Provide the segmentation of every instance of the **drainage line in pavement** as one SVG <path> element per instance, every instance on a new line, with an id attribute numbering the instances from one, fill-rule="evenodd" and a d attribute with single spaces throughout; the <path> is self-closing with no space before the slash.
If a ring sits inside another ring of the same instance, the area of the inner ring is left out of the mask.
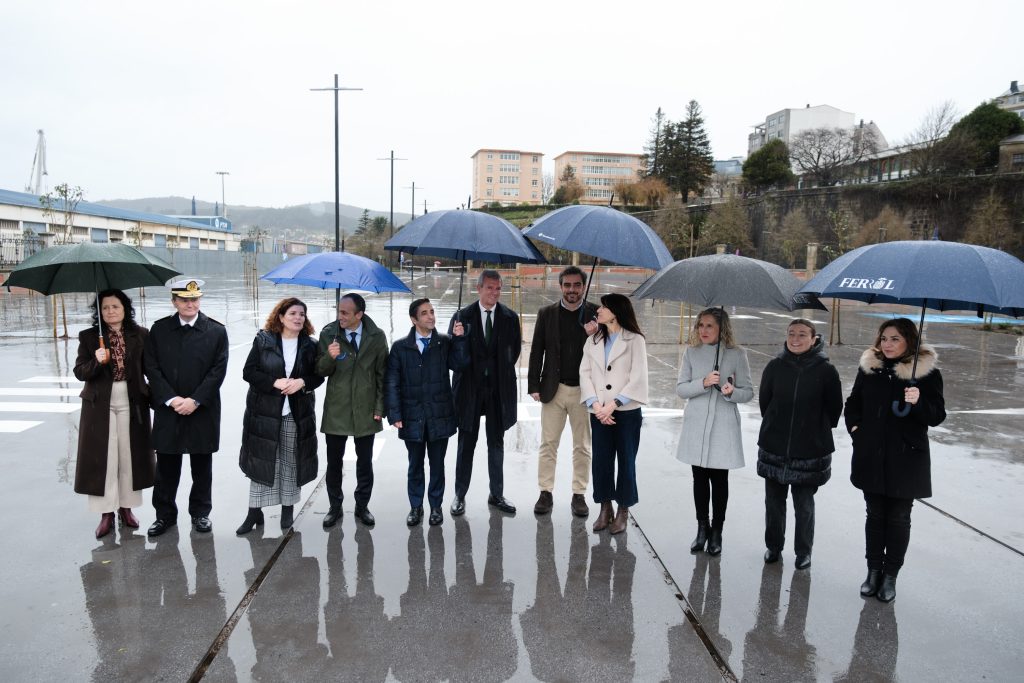
<path id="1" fill-rule="evenodd" d="M 968 523 L 963 520 L 928 502 L 922 499 L 918 499 L 918 502 L 934 510 L 986 538 L 1006 548 L 1012 552 L 1024 557 L 1024 552 Z"/>

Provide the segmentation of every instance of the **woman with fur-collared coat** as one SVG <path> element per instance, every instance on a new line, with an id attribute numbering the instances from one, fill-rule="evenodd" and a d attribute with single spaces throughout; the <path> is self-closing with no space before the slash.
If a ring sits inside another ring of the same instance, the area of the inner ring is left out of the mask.
<path id="1" fill-rule="evenodd" d="M 942 378 L 937 366 L 937 355 L 932 347 L 921 343 L 916 374 L 912 375 L 915 352 L 920 342 L 918 330 L 907 317 L 882 322 L 874 346 L 863 353 L 854 386 L 845 406 L 845 420 L 853 442 L 851 482 L 864 492 L 866 507 L 865 543 L 868 575 L 861 587 L 861 596 L 874 596 L 885 603 L 894 599 L 896 577 L 903 563 L 910 536 L 910 516 L 913 499 L 931 496 L 930 463 L 928 428 L 942 423 L 945 418 Z"/>

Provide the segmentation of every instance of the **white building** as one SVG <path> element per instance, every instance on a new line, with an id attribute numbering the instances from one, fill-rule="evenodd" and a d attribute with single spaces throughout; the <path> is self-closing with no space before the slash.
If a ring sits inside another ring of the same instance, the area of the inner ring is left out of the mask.
<path id="1" fill-rule="evenodd" d="M 753 131 L 748 137 L 748 156 L 773 139 L 780 139 L 788 145 L 793 137 L 806 130 L 821 128 L 829 128 L 854 129 L 856 122 L 855 114 L 827 105 L 818 105 L 813 107 L 808 104 L 804 109 L 785 109 L 769 115 L 763 123 L 756 124 Z M 873 127 L 878 138 L 881 148 L 887 147 L 884 138 L 872 121 L 868 125 Z"/>
<path id="2" fill-rule="evenodd" d="M 1017 80 L 1013 80 L 1007 90 L 992 101 L 999 107 L 1017 114 L 1024 119 L 1024 94 L 1019 87 Z"/>

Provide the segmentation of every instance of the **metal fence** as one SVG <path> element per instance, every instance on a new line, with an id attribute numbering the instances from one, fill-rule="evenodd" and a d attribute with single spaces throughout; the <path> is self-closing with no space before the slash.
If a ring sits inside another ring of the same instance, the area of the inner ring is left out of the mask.
<path id="1" fill-rule="evenodd" d="M 36 236 L 2 236 L 0 240 L 0 268 L 10 268 L 19 264 L 45 247 L 43 238 Z"/>

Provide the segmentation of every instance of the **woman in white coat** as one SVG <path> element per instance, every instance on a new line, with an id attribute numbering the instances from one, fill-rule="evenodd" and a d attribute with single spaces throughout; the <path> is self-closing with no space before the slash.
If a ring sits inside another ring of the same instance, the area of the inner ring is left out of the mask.
<path id="1" fill-rule="evenodd" d="M 634 311 L 628 298 L 620 294 L 608 294 L 600 298 L 602 306 L 597 309 L 598 331 L 585 341 L 580 370 L 581 395 L 590 412 L 592 439 L 592 476 L 595 501 L 602 507 L 593 528 L 596 533 L 607 528 L 613 535 L 626 530 L 629 509 L 638 502 L 635 463 L 639 443 L 642 418 L 641 405 L 648 403 L 648 371 L 645 338 L 638 325 Z M 618 508 L 612 520 L 612 501 L 618 503 Z"/>
<path id="2" fill-rule="evenodd" d="M 697 535 L 690 548 L 693 553 L 706 549 L 709 555 L 719 555 L 722 548 L 722 534 L 728 498 L 728 470 L 744 467 L 738 403 L 749 402 L 754 397 L 746 352 L 735 343 L 728 315 L 722 308 L 709 308 L 700 313 L 690 335 L 688 348 L 684 354 L 676 391 L 681 398 L 687 399 L 682 430 L 676 458 L 693 467 L 693 491 L 698 527 Z M 709 502 L 714 513 L 709 524 Z"/>

